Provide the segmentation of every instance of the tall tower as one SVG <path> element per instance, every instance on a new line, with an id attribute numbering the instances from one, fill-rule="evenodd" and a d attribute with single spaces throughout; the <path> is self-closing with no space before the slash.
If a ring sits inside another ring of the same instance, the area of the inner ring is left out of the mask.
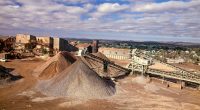
<path id="1" fill-rule="evenodd" d="M 93 40 L 93 46 L 92 50 L 93 48 L 92 53 L 97 53 L 98 51 L 98 47 L 99 41 L 97 40 Z"/>

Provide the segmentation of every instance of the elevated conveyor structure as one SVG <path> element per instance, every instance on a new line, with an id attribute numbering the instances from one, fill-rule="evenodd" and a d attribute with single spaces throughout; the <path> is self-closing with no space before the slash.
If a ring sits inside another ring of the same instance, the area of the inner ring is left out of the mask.
<path id="1" fill-rule="evenodd" d="M 200 85 L 200 72 L 199 74 L 197 73 L 190 72 L 183 69 L 167 63 L 165 63 L 156 59 L 153 59 L 153 60 L 163 64 L 164 65 L 168 66 L 176 70 L 177 71 L 172 72 L 168 72 L 155 69 L 153 69 L 149 68 L 150 64 L 148 65 L 143 65 L 135 60 L 133 57 L 135 56 L 139 56 L 142 55 L 146 57 L 147 58 L 152 58 L 149 56 L 147 56 L 142 53 L 137 53 L 134 51 L 136 53 L 132 53 L 132 57 L 131 62 L 127 67 L 127 68 L 132 70 L 132 72 L 136 71 L 140 72 L 144 74 L 146 73 L 156 75 L 163 77 L 175 79 L 183 81 L 195 83 Z"/>
<path id="2" fill-rule="evenodd" d="M 100 76 L 105 77 L 114 78 L 118 77 L 123 76 L 130 73 L 131 70 L 128 69 L 118 65 L 112 62 L 99 57 L 89 53 L 88 53 L 83 56 L 83 57 L 85 61 L 83 62 L 86 62 L 90 67 L 91 68 L 98 73 L 99 73 Z"/>

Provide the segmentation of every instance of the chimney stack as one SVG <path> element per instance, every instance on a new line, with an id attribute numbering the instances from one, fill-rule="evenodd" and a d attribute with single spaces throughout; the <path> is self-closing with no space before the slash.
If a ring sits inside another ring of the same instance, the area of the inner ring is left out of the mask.
<path id="1" fill-rule="evenodd" d="M 98 45 L 99 41 L 97 40 L 93 40 L 93 48 L 92 53 L 97 53 L 98 51 Z"/>

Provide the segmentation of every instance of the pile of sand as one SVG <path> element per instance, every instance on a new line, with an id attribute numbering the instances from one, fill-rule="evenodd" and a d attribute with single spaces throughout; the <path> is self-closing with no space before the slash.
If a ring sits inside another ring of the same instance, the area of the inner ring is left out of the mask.
<path id="1" fill-rule="evenodd" d="M 103 54 L 100 52 L 96 52 L 98 53 L 92 53 L 92 54 L 105 60 L 110 61 L 109 58 L 108 58 Z"/>
<path id="2" fill-rule="evenodd" d="M 88 98 L 86 99 L 95 98 L 100 98 L 113 95 L 115 92 L 115 87 L 114 83 L 110 80 L 106 79 L 104 79 L 97 74 L 96 72 L 89 68 L 89 66 L 85 64 L 82 60 L 77 60 L 77 61 L 67 68 L 62 72 L 58 75 L 51 79 L 47 80 L 41 80 L 38 84 L 36 88 L 43 93 L 50 96 L 66 96 L 78 98 Z"/>
<path id="3" fill-rule="evenodd" d="M 66 52 L 60 52 L 56 55 L 50 59 L 42 65 L 38 66 L 34 71 L 34 75 L 40 78 L 41 79 L 48 79 L 53 77 L 59 73 L 61 72 L 68 67 L 77 60 L 76 59 L 76 58 L 68 52 L 64 51 Z"/>

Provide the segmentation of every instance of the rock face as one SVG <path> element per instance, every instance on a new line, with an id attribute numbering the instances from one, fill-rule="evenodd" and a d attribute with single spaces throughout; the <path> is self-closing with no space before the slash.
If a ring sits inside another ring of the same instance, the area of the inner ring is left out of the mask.
<path id="1" fill-rule="evenodd" d="M 39 77 L 39 79 L 49 79 L 55 76 L 59 73 L 61 72 L 68 67 L 77 60 L 76 59 L 76 58 L 68 52 L 59 52 L 59 53 L 50 59 L 42 65 L 38 66 L 34 71 L 34 75 L 37 77 Z"/>
<path id="2" fill-rule="evenodd" d="M 103 78 L 99 76 L 96 72 L 89 68 L 89 66 L 85 64 L 82 60 L 77 60 L 77 61 L 53 78 L 48 80 L 40 80 L 36 88 L 43 93 L 47 95 L 54 96 L 65 96 L 70 97 L 87 98 L 100 98 L 113 95 L 115 92 L 115 84 L 111 81 Z"/>

